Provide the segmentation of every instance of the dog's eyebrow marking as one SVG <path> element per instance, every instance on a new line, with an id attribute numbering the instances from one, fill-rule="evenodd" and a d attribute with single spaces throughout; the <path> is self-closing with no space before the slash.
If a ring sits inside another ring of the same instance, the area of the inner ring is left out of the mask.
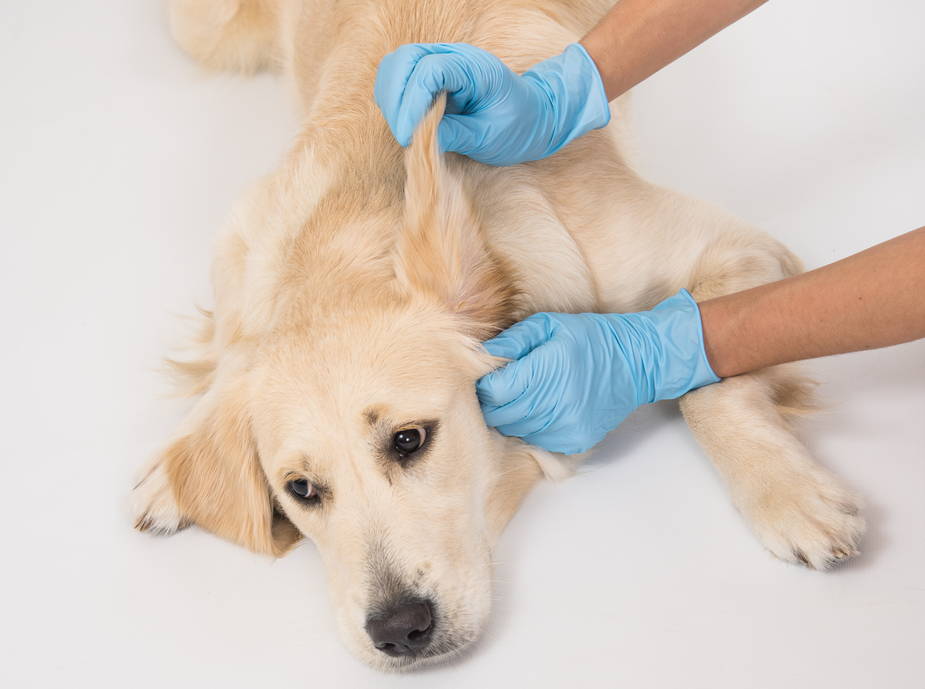
<path id="1" fill-rule="evenodd" d="M 306 456 L 303 456 L 301 464 L 304 471 L 306 475 L 313 476 L 314 474 L 312 464 L 310 458 Z"/>
<path id="2" fill-rule="evenodd" d="M 379 412 L 374 408 L 370 407 L 365 410 L 363 414 L 366 420 L 369 425 L 376 425 L 379 420 Z"/>

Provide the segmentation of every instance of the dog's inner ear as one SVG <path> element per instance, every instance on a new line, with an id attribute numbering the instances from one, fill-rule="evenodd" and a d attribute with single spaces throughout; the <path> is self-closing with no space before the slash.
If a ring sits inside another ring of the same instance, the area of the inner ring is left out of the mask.
<path id="1" fill-rule="evenodd" d="M 445 94 L 440 94 L 415 133 L 405 159 L 407 177 L 405 189 L 404 226 L 397 242 L 395 264 L 397 278 L 408 288 L 429 293 L 465 319 L 466 327 L 473 336 L 488 337 L 513 321 L 515 291 L 511 272 L 486 246 L 476 211 L 464 191 L 461 181 L 450 167 L 439 149 L 437 131 L 445 106 Z"/>
<path id="2" fill-rule="evenodd" d="M 163 456 L 171 487 L 181 512 L 186 518 L 207 530 L 259 553 L 281 556 L 302 537 L 298 530 L 275 506 L 257 452 L 246 408 L 246 398 L 243 391 L 216 386 L 202 398 L 193 413 L 198 422 L 191 432 L 175 441 Z"/>

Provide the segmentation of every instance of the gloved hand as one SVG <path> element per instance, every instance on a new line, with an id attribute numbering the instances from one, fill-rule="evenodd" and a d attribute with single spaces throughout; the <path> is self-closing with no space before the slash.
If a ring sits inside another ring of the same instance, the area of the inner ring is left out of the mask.
<path id="1" fill-rule="evenodd" d="M 648 311 L 628 314 L 582 314 L 536 313 L 483 344 L 492 355 L 513 360 L 477 381 L 477 394 L 487 423 L 506 435 L 522 437 L 525 441 L 553 452 L 572 454 L 589 450 L 639 405 L 679 397 L 690 390 L 719 380 L 710 366 L 705 353 L 699 308 L 685 289 Z"/>
<path id="2" fill-rule="evenodd" d="M 442 150 L 457 152 L 491 165 L 508 165 L 547 157 L 578 136 L 609 123 L 610 113 L 603 84 L 595 63 L 580 44 L 571 44 L 562 54 L 539 63 L 520 77 L 491 53 L 467 44 L 405 44 L 384 57 L 379 67 L 374 90 L 375 99 L 399 144 L 407 146 L 416 127 L 441 91 L 447 91 L 447 112 L 439 126 L 438 137 Z"/>

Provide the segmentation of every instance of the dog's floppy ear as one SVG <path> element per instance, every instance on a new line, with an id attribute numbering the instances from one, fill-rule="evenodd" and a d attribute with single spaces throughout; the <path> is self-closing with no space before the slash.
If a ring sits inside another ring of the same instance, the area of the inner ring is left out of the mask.
<path id="1" fill-rule="evenodd" d="M 183 521 L 196 523 L 203 528 L 258 553 L 281 556 L 302 537 L 296 527 L 275 509 L 270 490 L 259 460 L 247 410 L 244 386 L 241 380 L 226 382 L 220 378 L 199 402 L 191 417 L 193 422 L 187 432 L 170 446 L 161 458 L 160 463 Z"/>
<path id="2" fill-rule="evenodd" d="M 484 241 L 476 212 L 464 192 L 461 182 L 449 168 L 438 146 L 438 126 L 445 109 L 446 95 L 441 93 L 415 133 L 405 158 L 407 177 L 405 192 L 404 226 L 398 240 L 395 263 L 397 279 L 410 288 L 430 293 L 462 317 L 473 335 L 485 337 L 512 323 L 515 294 L 510 270 L 496 257 L 490 253 Z"/>

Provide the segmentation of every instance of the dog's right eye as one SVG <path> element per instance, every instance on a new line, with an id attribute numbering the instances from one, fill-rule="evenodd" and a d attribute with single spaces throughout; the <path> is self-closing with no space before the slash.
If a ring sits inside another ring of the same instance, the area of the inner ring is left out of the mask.
<path id="1" fill-rule="evenodd" d="M 420 426 L 414 426 L 402 429 L 393 435 L 393 447 L 400 457 L 406 457 L 416 452 L 424 446 L 427 434 L 425 429 Z"/>
<path id="2" fill-rule="evenodd" d="M 314 484 L 303 478 L 293 479 L 287 482 L 287 490 L 293 497 L 302 502 L 312 504 L 320 501 L 320 492 Z"/>

